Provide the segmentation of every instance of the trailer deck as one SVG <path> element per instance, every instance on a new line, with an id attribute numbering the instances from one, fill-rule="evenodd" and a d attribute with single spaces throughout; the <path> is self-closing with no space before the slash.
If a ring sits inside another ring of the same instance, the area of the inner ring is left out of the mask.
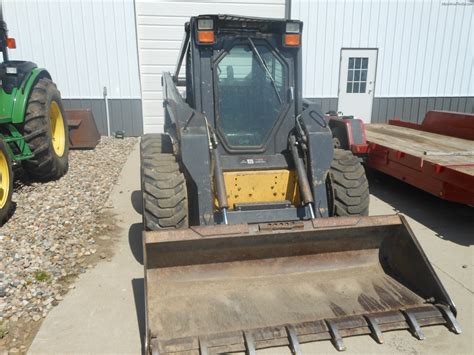
<path id="1" fill-rule="evenodd" d="M 474 137 L 471 130 L 474 125 L 474 115 L 448 113 L 430 112 L 421 125 L 392 120 L 388 124 L 371 124 L 366 126 L 366 131 L 369 155 L 366 162 L 368 166 L 397 178 L 444 199 L 474 206 Z M 443 126 L 448 135 L 440 134 L 427 131 L 443 132 Z"/>

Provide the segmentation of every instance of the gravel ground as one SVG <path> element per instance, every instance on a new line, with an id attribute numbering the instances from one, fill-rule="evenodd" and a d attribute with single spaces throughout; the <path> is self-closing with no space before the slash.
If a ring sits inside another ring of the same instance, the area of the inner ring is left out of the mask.
<path id="1" fill-rule="evenodd" d="M 13 353 L 26 351 L 28 333 L 33 333 L 50 309 L 57 305 L 69 288 L 73 287 L 71 280 L 80 273 L 84 272 L 95 260 L 108 257 L 104 245 L 111 244 L 111 236 L 114 228 L 113 217 L 107 214 L 107 198 L 130 152 L 138 140 L 134 137 L 121 140 L 104 137 L 95 150 L 70 152 L 70 165 L 68 173 L 61 180 L 45 183 L 32 182 L 21 170 L 17 171 L 13 200 L 17 204 L 13 217 L 0 230 L 0 350 L 8 350 Z"/>

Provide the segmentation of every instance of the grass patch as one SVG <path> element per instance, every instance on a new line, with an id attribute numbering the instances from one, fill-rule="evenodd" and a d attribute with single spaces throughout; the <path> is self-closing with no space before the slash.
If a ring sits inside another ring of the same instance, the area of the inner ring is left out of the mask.
<path id="1" fill-rule="evenodd" d="M 35 272 L 35 279 L 40 282 L 46 282 L 50 280 L 51 279 L 51 275 L 48 273 L 42 270 L 39 270 Z"/>

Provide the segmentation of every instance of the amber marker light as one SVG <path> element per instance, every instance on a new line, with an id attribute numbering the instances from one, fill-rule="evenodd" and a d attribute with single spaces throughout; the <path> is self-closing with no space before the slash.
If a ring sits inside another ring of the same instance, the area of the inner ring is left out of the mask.
<path id="1" fill-rule="evenodd" d="M 12 38 L 8 37 L 6 41 L 7 47 L 7 48 L 11 49 L 15 49 L 16 47 L 16 42 L 14 38 Z"/>
<path id="2" fill-rule="evenodd" d="M 284 37 L 284 44 L 287 46 L 299 46 L 300 44 L 300 34 L 285 34 Z"/>
<path id="3" fill-rule="evenodd" d="M 201 43 L 211 44 L 215 42 L 215 38 L 214 33 L 213 31 L 198 31 L 198 41 Z"/>

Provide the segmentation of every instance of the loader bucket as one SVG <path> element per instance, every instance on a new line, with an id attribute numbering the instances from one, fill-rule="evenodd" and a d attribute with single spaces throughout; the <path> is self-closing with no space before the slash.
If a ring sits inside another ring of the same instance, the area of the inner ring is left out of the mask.
<path id="1" fill-rule="evenodd" d="M 416 338 L 423 339 L 422 326 L 444 324 L 457 334 L 461 331 L 455 319 L 456 309 L 403 217 L 393 216 L 330 218 L 310 221 L 240 225 L 199 226 L 181 230 L 170 230 L 144 233 L 144 254 L 147 325 L 147 348 L 152 354 L 184 353 L 208 354 L 239 351 L 254 353 L 255 349 L 288 345 L 295 354 L 299 352 L 300 343 L 330 339 L 338 350 L 344 350 L 343 337 L 370 334 L 378 342 L 383 343 L 383 332 L 398 329 L 409 329 Z"/>
<path id="2" fill-rule="evenodd" d="M 66 111 L 67 121 L 70 132 L 70 149 L 94 149 L 100 141 L 100 134 L 98 130 L 91 109 L 70 109 Z"/>

